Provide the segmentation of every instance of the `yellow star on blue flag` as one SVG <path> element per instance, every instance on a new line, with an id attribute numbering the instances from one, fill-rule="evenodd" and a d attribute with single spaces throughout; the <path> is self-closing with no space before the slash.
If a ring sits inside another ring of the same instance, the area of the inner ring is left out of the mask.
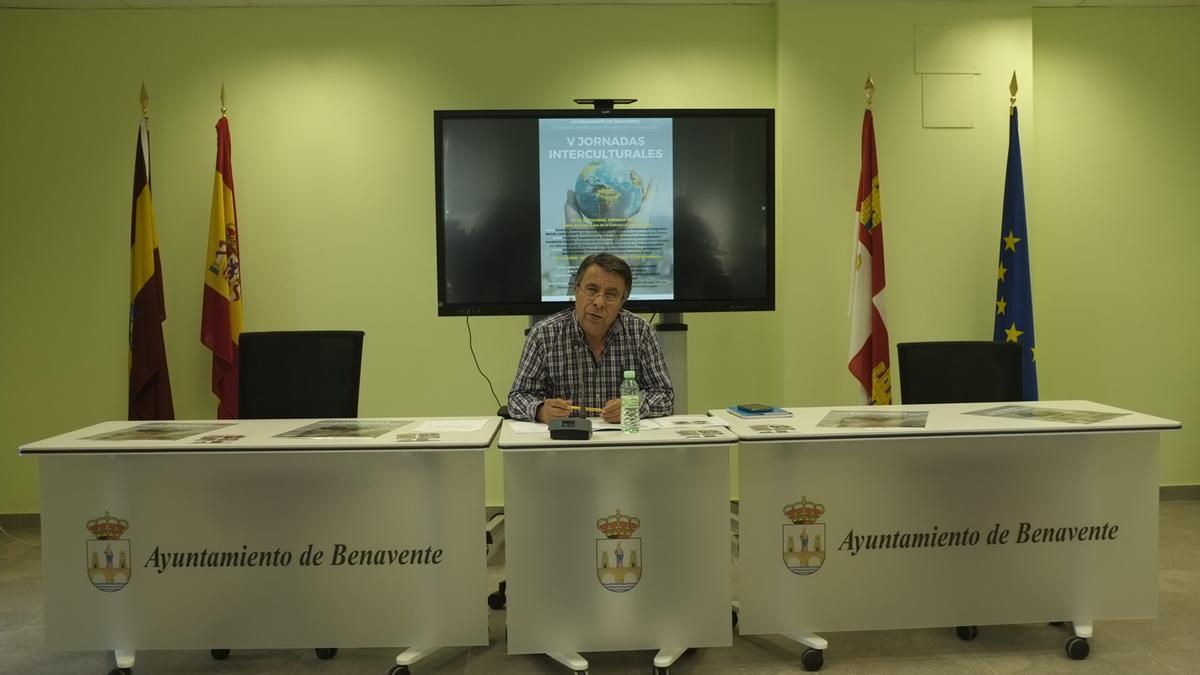
<path id="1" fill-rule="evenodd" d="M 1029 257 L 1029 238 L 1023 192 L 1023 181 L 1018 128 L 1018 113 L 1014 106 L 1010 118 L 1010 136 L 1004 192 L 993 340 L 999 342 L 1016 342 L 1022 345 L 1022 383 L 1024 400 L 1038 400 L 1036 367 L 1034 356 L 1035 345 Z"/>

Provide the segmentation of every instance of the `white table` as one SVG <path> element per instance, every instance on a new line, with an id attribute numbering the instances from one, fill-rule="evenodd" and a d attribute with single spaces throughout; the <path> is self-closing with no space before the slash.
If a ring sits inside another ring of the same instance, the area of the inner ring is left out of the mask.
<path id="1" fill-rule="evenodd" d="M 731 578 L 729 508 L 729 450 L 736 439 L 727 429 L 687 430 L 644 430 L 634 436 L 615 431 L 597 431 L 589 441 L 555 441 L 546 433 L 516 433 L 506 421 L 498 443 L 503 456 L 505 481 L 508 653 L 545 653 L 578 673 L 589 667 L 579 652 L 658 648 L 653 664 L 664 671 L 688 648 L 732 645 L 730 606 Z"/>
<path id="2" fill-rule="evenodd" d="M 339 420 L 373 427 L 373 437 L 338 437 L 325 426 L 312 437 L 280 437 L 321 420 L 198 421 L 169 423 L 107 422 L 23 446 L 19 453 L 40 458 L 46 647 L 53 649 L 113 649 L 120 669 L 132 668 L 137 649 L 213 649 L 214 658 L 225 658 L 229 649 L 309 647 L 329 659 L 338 647 L 416 646 L 397 657 L 396 673 L 440 646 L 487 645 L 486 562 L 481 537 L 484 514 L 483 452 L 499 428 L 499 418 L 474 418 L 478 430 L 421 432 L 427 418 Z M 158 430 L 175 423 L 182 437 L 95 438 L 146 424 Z M 448 419 L 431 421 L 447 429 Z"/>
<path id="3" fill-rule="evenodd" d="M 1075 628 L 1065 647 L 1071 658 L 1085 658 L 1095 619 L 1152 617 L 1157 613 L 1158 433 L 1181 427 L 1177 422 L 1085 401 L 1047 401 L 1036 403 L 794 408 L 792 417 L 746 420 L 723 410 L 710 413 L 728 419 L 740 442 L 740 633 L 783 634 L 807 646 L 802 661 L 808 670 L 820 668 L 826 643 L 816 632 L 956 626 L 962 639 L 974 639 L 979 625 L 1070 620 Z M 1003 406 L 1120 414 L 1112 419 L 1088 423 L 966 414 Z M 922 427 L 820 426 L 833 411 L 870 414 L 927 413 Z"/>

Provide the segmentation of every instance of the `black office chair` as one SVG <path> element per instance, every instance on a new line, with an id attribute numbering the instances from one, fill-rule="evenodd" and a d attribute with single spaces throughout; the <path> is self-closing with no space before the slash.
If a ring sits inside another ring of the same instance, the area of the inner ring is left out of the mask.
<path id="1" fill-rule="evenodd" d="M 279 331 L 274 332 L 242 332 L 239 338 L 238 409 L 239 419 L 357 418 L 364 331 Z M 332 659 L 337 653 L 337 648 L 315 648 L 314 652 L 320 660 Z M 230 649 L 210 649 L 210 655 L 218 661 L 229 657 Z"/>
<path id="2" fill-rule="evenodd" d="M 900 370 L 901 402 L 908 404 L 964 403 L 1016 401 L 1022 400 L 1022 380 L 1021 345 L 1013 342 L 967 341 L 897 343 Z M 957 626 L 956 633 L 961 640 L 974 640 L 978 634 L 978 626 Z"/>
<path id="3" fill-rule="evenodd" d="M 333 417 L 357 418 L 360 381 L 363 331 L 281 331 L 277 332 L 243 332 L 239 341 L 239 417 L 243 419 L 271 419 Z"/>
<path id="4" fill-rule="evenodd" d="M 945 342 L 914 342 L 897 344 L 902 403 L 913 404 L 990 402 L 1022 400 L 1022 379 L 1021 346 L 1014 342 L 968 341 L 949 341 Z"/>

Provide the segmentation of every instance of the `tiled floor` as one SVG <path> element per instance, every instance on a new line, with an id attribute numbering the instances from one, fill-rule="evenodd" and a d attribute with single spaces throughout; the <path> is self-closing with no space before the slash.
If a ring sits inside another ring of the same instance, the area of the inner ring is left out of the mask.
<path id="1" fill-rule="evenodd" d="M 1090 656 L 1084 661 L 1070 661 L 1062 651 L 1068 628 L 1045 625 L 985 626 L 976 641 L 961 642 L 950 629 L 905 630 L 824 634 L 830 641 L 822 673 L 1043 673 L 1072 672 L 1105 673 L 1200 673 L 1200 501 L 1170 501 L 1160 504 L 1160 617 L 1152 620 L 1098 622 Z M 42 623 L 40 550 L 0 536 L 0 673 L 105 675 L 114 664 L 110 652 L 48 652 L 42 649 Z M 399 649 L 344 649 L 333 660 L 319 661 L 311 650 L 268 650 L 235 652 L 225 661 L 212 661 L 207 651 L 139 652 L 134 673 L 215 675 L 233 673 L 315 675 L 333 673 L 386 674 Z M 736 636 L 731 648 L 697 650 L 682 657 L 670 672 L 743 675 L 804 672 L 798 662 L 802 647 L 776 636 Z M 504 611 L 491 612 L 491 644 L 487 647 L 442 650 L 413 667 L 414 675 L 473 674 L 531 674 L 564 675 L 568 671 L 546 657 L 505 655 Z M 651 673 L 652 651 L 587 654 L 591 673 Z M 16 531 L 12 534 L 34 544 L 40 539 L 37 531 Z M 489 570 L 493 581 L 503 575 L 499 566 Z"/>

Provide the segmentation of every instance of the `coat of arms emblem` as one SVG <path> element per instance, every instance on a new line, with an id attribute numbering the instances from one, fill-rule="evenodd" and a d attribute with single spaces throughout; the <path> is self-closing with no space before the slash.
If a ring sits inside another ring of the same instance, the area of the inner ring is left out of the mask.
<path id="1" fill-rule="evenodd" d="M 86 528 L 95 538 L 86 541 L 86 569 L 89 581 L 99 590 L 107 592 L 119 591 L 128 584 L 131 574 L 131 541 L 121 538 L 129 527 L 129 521 L 111 516 L 107 510 L 103 517 L 87 521 Z"/>
<path id="2" fill-rule="evenodd" d="M 622 592 L 629 591 L 637 585 L 641 577 L 644 564 L 641 537 L 631 538 L 632 534 L 640 527 L 640 519 L 623 514 L 619 509 L 615 513 L 597 520 L 596 526 L 606 538 L 596 540 L 596 569 L 597 577 L 603 587 L 613 592 Z"/>
<path id="3" fill-rule="evenodd" d="M 792 523 L 783 526 L 783 561 L 788 570 L 797 575 L 809 575 L 819 570 L 825 559 L 827 547 L 825 525 L 816 521 L 826 512 L 824 505 L 812 502 L 803 497 L 800 501 L 784 506 L 783 513 Z"/>

